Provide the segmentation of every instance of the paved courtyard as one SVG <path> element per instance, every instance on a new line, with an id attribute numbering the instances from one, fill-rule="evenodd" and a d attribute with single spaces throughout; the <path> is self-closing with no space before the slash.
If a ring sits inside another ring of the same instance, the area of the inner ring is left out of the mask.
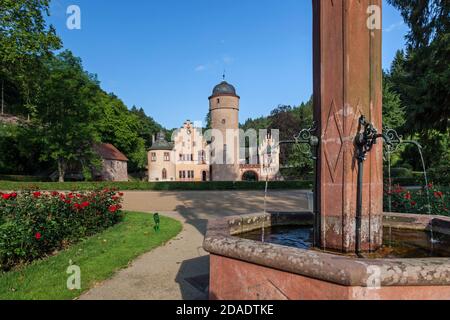
<path id="1" fill-rule="evenodd" d="M 80 299 L 131 299 L 135 300 L 144 299 L 158 300 L 173 299 L 206 299 L 209 276 L 209 256 L 202 248 L 202 243 L 208 220 L 233 215 L 260 212 L 264 211 L 264 193 L 260 191 L 204 191 L 199 192 L 125 192 L 124 208 L 129 211 L 158 212 L 183 222 L 183 231 L 174 239 L 167 244 L 143 255 L 136 260 L 126 269 L 120 271 L 112 278 L 98 285 L 80 297 Z M 308 191 L 291 190 L 289 191 L 271 191 L 267 199 L 267 210 L 289 212 L 293 211 L 306 210 L 311 207 L 311 201 L 308 201 Z"/>

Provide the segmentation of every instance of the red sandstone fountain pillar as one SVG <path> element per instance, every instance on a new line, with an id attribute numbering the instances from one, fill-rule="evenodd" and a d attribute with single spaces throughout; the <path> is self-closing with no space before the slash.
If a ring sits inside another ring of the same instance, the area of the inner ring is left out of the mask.
<path id="1" fill-rule="evenodd" d="M 380 28 L 376 29 L 376 24 L 369 28 L 368 21 L 372 21 L 377 12 L 369 10 L 374 5 L 381 9 L 382 0 L 313 0 L 314 14 L 314 95 L 315 115 L 321 139 L 317 172 L 317 210 L 320 215 L 320 240 L 322 248 L 337 250 L 344 252 L 355 252 L 357 187 L 358 165 L 356 157 L 355 138 L 359 130 L 359 119 L 362 114 L 381 132 L 382 128 L 382 68 L 381 57 L 382 37 Z M 360 235 L 362 251 L 375 250 L 382 244 L 383 183 L 383 162 L 382 145 L 381 140 L 369 154 L 364 164 L 362 218 Z"/>

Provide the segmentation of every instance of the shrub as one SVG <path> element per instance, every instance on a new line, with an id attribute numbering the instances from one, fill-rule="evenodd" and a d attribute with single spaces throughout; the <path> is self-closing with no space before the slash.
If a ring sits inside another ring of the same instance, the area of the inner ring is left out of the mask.
<path id="1" fill-rule="evenodd" d="M 0 194 L 0 270 L 8 270 L 16 265 L 30 262 L 50 254 L 82 239 L 95 234 L 119 222 L 122 218 L 121 209 L 121 194 L 113 190 L 106 190 L 87 193 L 64 193 L 54 192 L 24 191 L 17 193 Z"/>
<path id="2" fill-rule="evenodd" d="M 408 213 L 427 214 L 450 216 L 450 190 L 443 190 L 431 184 L 427 187 L 420 190 L 408 190 L 397 185 L 393 187 L 390 191 L 388 187 L 385 188 L 384 197 L 384 210 L 388 212 L 390 208 L 392 212 Z"/>
<path id="3" fill-rule="evenodd" d="M 445 167 L 444 166 L 430 169 L 428 172 L 429 175 L 431 180 L 432 180 L 436 183 L 443 185 L 450 186 L 450 165 Z"/>

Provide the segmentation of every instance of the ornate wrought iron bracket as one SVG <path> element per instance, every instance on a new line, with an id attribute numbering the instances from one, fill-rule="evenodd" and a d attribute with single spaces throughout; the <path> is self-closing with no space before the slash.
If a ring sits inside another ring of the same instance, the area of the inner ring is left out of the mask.
<path id="1" fill-rule="evenodd" d="M 309 145 L 310 149 L 310 155 L 309 155 L 313 160 L 317 160 L 317 151 L 319 143 L 319 138 L 315 135 L 314 134 L 317 130 L 316 126 L 314 121 L 312 128 L 311 126 L 311 128 L 301 130 L 298 135 L 295 135 L 293 140 L 280 141 L 278 145 L 278 146 L 286 144 L 295 144 L 293 145 L 305 144 Z"/>
<path id="2" fill-rule="evenodd" d="M 357 159 L 361 161 L 365 161 L 366 159 L 367 153 L 371 151 L 374 145 L 376 145 L 378 139 L 383 137 L 387 151 L 391 153 L 395 151 L 404 141 L 402 139 L 394 129 L 384 128 L 382 134 L 379 134 L 377 129 L 371 123 L 367 122 L 365 116 L 361 116 L 359 123 L 363 130 L 357 135 L 356 140 L 356 144 L 358 148 Z"/>
<path id="3" fill-rule="evenodd" d="M 386 141 L 385 147 L 387 152 L 391 153 L 395 152 L 398 148 L 403 142 L 403 140 L 401 136 L 399 136 L 396 130 L 388 128 L 383 129 L 383 136 L 385 143 Z"/>
<path id="4" fill-rule="evenodd" d="M 319 143 L 319 139 L 317 135 L 314 134 L 317 132 L 317 127 L 315 122 L 313 122 L 313 124 L 311 128 L 301 130 L 298 135 L 294 136 L 295 142 L 297 144 L 305 144 L 309 145 L 310 149 L 311 157 L 313 160 L 317 160 L 317 150 Z"/>

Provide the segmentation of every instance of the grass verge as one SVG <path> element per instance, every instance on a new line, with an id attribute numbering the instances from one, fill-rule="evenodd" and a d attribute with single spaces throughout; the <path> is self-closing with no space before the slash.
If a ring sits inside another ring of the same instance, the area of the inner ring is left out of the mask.
<path id="1" fill-rule="evenodd" d="M 0 275 L 0 300 L 67 300 L 76 298 L 96 284 L 113 276 L 115 272 L 125 267 L 133 260 L 140 255 L 162 245 L 177 235 L 182 229 L 181 222 L 161 216 L 161 229 L 158 233 L 153 230 L 154 223 L 152 215 L 143 213 L 127 212 L 123 222 L 97 235 L 87 239 L 54 256 L 35 262 L 27 266 Z M 70 275 L 66 273 L 70 261 L 81 268 L 81 290 L 71 291 L 67 289 L 67 280 Z"/>

